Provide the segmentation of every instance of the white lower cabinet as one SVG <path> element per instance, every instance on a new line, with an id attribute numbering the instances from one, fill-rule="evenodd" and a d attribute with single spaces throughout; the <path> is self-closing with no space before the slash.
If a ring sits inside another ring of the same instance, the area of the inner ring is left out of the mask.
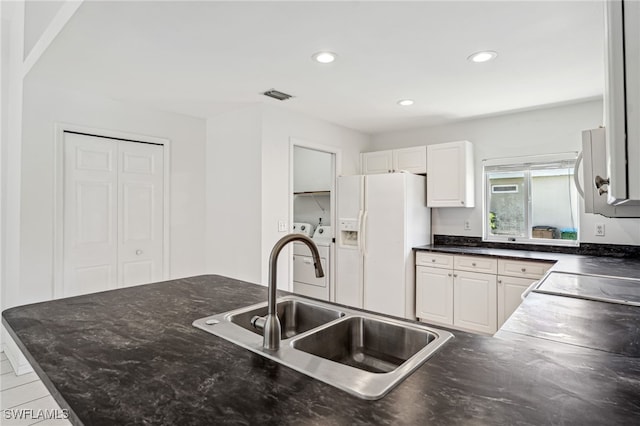
<path id="1" fill-rule="evenodd" d="M 522 301 L 521 296 L 522 294 L 535 280 L 524 278 L 519 278 L 499 275 L 497 281 L 498 295 L 497 293 L 498 326 L 502 326 L 504 323 L 518 307 Z"/>
<path id="2" fill-rule="evenodd" d="M 421 320 L 460 329 L 488 334 L 494 334 L 517 308 L 521 302 L 520 296 L 535 280 L 541 278 L 554 262 L 508 260 L 487 256 L 471 256 L 426 252 L 416 252 L 416 316 Z M 511 275 L 495 275 L 505 273 Z"/>
<path id="3" fill-rule="evenodd" d="M 497 318 L 496 314 L 497 304 L 497 299 L 496 276 L 489 274 L 460 271 L 462 272 L 454 271 L 454 283 L 453 296 L 454 304 L 454 315 L 453 326 L 484 333 L 492 334 L 497 331 Z"/>
<path id="4" fill-rule="evenodd" d="M 543 277 L 554 262 L 542 261 L 525 261 L 509 259 L 498 259 L 498 328 L 502 326 L 505 322 L 518 307 L 522 301 L 521 296 L 524 291 L 533 283 Z"/>
<path id="5" fill-rule="evenodd" d="M 454 315 L 453 312 L 454 307 L 453 296 L 454 291 L 452 270 L 439 268 L 418 266 L 416 269 L 416 316 L 419 318 L 443 324 L 453 324 Z"/>

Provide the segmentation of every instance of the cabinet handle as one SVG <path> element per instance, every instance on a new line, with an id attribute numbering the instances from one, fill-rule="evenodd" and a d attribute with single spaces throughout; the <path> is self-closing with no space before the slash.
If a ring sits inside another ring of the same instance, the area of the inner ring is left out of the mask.
<path id="1" fill-rule="evenodd" d="M 436 261 L 436 259 L 431 259 L 432 263 L 435 263 Z"/>
<path id="2" fill-rule="evenodd" d="M 474 262 L 472 262 L 472 266 L 475 267 L 476 267 L 476 263 Z"/>
<path id="3" fill-rule="evenodd" d="M 502 284 L 502 280 L 498 280 L 497 282 L 500 286 Z"/>
<path id="4" fill-rule="evenodd" d="M 461 204 L 465 204 L 465 202 L 463 201 L 461 201 Z"/>
<path id="5" fill-rule="evenodd" d="M 458 275 L 457 274 L 453 274 L 453 277 L 457 277 Z"/>
<path id="6" fill-rule="evenodd" d="M 526 272 L 526 268 L 521 268 L 521 272 Z"/>
<path id="7" fill-rule="evenodd" d="M 450 277 L 453 275 L 450 273 L 448 273 L 448 276 Z"/>
<path id="8" fill-rule="evenodd" d="M 144 252 L 143 251 L 139 249 L 138 248 L 135 252 L 135 254 L 139 256 L 140 255 Z"/>

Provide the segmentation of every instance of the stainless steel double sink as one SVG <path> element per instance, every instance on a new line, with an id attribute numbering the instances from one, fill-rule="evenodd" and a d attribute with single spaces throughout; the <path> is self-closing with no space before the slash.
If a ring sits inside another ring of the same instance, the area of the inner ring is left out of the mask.
<path id="1" fill-rule="evenodd" d="M 273 351 L 263 349 L 262 331 L 254 328 L 250 320 L 255 316 L 264 316 L 267 312 L 267 302 L 199 319 L 193 322 L 194 326 L 307 375 L 341 389 L 360 398 L 373 400 L 381 398 L 428 359 L 448 340 L 454 337 L 451 333 L 417 324 L 354 310 L 296 296 L 286 296 L 278 299 L 278 316 L 281 322 L 282 338 L 280 349 Z"/>

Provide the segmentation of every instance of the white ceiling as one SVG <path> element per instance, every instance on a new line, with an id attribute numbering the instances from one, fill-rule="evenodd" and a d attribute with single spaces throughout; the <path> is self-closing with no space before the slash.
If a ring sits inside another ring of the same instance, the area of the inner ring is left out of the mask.
<path id="1" fill-rule="evenodd" d="M 604 90 L 602 2 L 577 1 L 487 2 L 483 1 L 401 2 L 311 2 L 85 2 L 34 68 L 30 78 L 44 79 L 57 85 L 156 108 L 204 118 L 255 102 L 271 103 L 367 133 L 375 133 L 600 96 Z M 478 50 L 496 50 L 500 56 L 494 61 L 477 65 L 466 60 L 467 56 Z M 323 66 L 310 60 L 312 53 L 325 49 L 339 53 L 335 63 Z M 272 87 L 296 96 L 284 103 L 264 97 L 260 93 Z M 400 107 L 395 103 L 404 97 L 416 100 L 413 107 Z"/>

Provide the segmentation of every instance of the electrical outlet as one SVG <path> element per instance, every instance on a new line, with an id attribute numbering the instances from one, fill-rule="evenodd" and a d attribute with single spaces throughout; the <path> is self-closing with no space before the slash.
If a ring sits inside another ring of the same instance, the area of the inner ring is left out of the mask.
<path id="1" fill-rule="evenodd" d="M 471 230 L 471 225 L 469 220 L 465 220 L 464 225 L 464 230 Z"/>
<path id="2" fill-rule="evenodd" d="M 597 236 L 605 236 L 605 225 L 602 223 L 597 223 L 595 224 L 595 228 L 594 235 Z"/>
<path id="3" fill-rule="evenodd" d="M 285 221 L 280 220 L 279 222 L 278 220 L 278 232 L 287 232 L 287 222 Z"/>

